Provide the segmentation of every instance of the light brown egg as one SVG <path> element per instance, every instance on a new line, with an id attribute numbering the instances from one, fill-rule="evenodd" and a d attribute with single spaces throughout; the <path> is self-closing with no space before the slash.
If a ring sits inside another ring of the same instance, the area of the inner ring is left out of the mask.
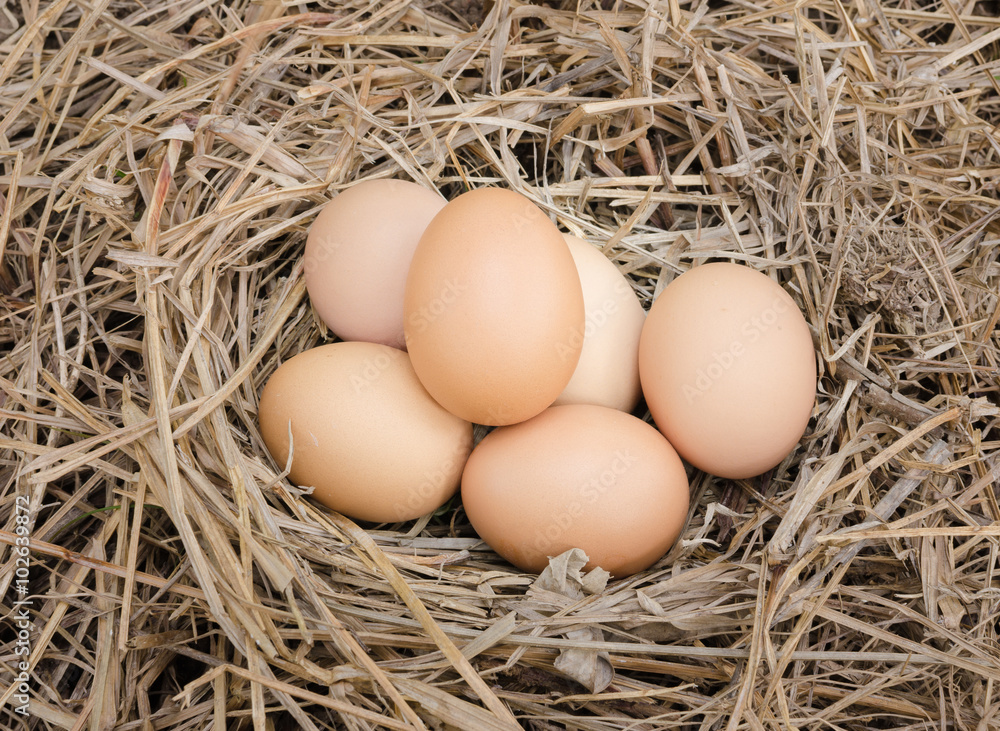
<path id="1" fill-rule="evenodd" d="M 431 395 L 449 411 L 469 421 L 490 425 L 512 424 L 529 418 L 547 408 L 565 388 L 576 366 L 582 344 L 577 335 L 584 322 L 583 294 L 573 259 L 559 231 L 538 207 L 519 193 L 495 188 L 481 188 L 461 195 L 446 205 L 427 227 L 416 250 L 407 281 L 404 306 L 407 345 L 415 371 Z"/>
<path id="2" fill-rule="evenodd" d="M 805 431 L 814 403 L 816 387 L 816 358 L 808 326 L 793 299 L 774 280 L 748 267 L 729 263 L 710 263 L 693 268 L 671 282 L 654 302 L 642 332 L 639 355 L 643 392 L 656 424 L 682 457 L 704 471 L 726 478 L 749 478 L 776 466 L 793 450 Z"/>
<path id="3" fill-rule="evenodd" d="M 576 264 L 582 287 L 585 307 L 584 329 L 576 334 L 582 345 L 581 355 L 570 382 L 554 404 L 590 403 L 629 412 L 635 408 L 641 395 L 638 362 L 638 349 L 645 313 L 629 282 L 617 267 L 596 247 L 574 236 L 563 234 Z"/>
<path id="4" fill-rule="evenodd" d="M 525 571 L 541 572 L 550 558 L 572 548 L 581 548 L 589 557 L 588 569 L 600 566 L 618 578 L 636 572 L 656 563 L 677 539 L 685 523 L 689 500 L 688 483 L 682 462 L 666 439 L 647 423 L 620 411 L 594 405 L 554 406 L 526 422 L 493 430 L 472 452 L 462 478 L 462 501 L 469 519 L 479 536 L 501 556 Z"/>
<path id="5" fill-rule="evenodd" d="M 298 354 L 280 366 L 267 383 L 260 397 L 259 420 L 262 437 L 279 470 L 286 466 L 291 435 L 293 459 L 289 479 L 297 485 L 314 487 L 313 497 L 330 508 L 356 519 L 377 522 L 407 521 L 437 509 L 455 493 L 466 460 L 472 448 L 472 426 L 439 406 L 420 385 L 405 352 L 383 345 L 359 342 L 327 344 Z"/>
<path id="6" fill-rule="evenodd" d="M 445 206 L 445 200 L 438 194 L 412 182 L 390 179 L 365 180 L 344 190 L 325 205 L 310 227 L 304 254 L 305 281 L 313 307 L 330 330 L 342 339 L 372 342 L 403 348 L 403 293 L 411 259 L 419 239 L 429 222 Z"/>

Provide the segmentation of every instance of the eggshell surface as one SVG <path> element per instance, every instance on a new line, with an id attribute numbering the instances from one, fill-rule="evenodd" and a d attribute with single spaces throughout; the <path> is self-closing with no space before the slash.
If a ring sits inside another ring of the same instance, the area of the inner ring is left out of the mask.
<path id="1" fill-rule="evenodd" d="M 574 236 L 563 234 L 575 262 L 582 285 L 585 309 L 584 328 L 576 336 L 583 343 L 580 358 L 568 385 L 556 400 L 555 405 L 589 403 L 629 412 L 635 408 L 641 395 L 638 362 L 639 339 L 645 318 L 645 311 L 625 276 L 598 248 Z"/>
<path id="2" fill-rule="evenodd" d="M 668 284 L 651 308 L 642 332 L 639 352 L 640 374 L 644 395 L 657 426 L 684 459 L 706 472 L 727 478 L 749 478 L 776 466 L 793 450 L 805 431 L 815 398 L 817 372 L 815 354 L 808 326 L 794 300 L 771 278 L 746 266 L 728 263 L 709 263 L 691 269 Z"/>
<path id="3" fill-rule="evenodd" d="M 582 344 L 576 336 L 584 321 L 583 294 L 571 253 L 557 228 L 532 201 L 513 191 L 484 187 L 462 194 L 447 204 L 425 229 L 413 258 L 405 291 L 404 318 L 407 346 L 413 366 L 428 392 L 449 411 L 469 421 L 490 425 L 510 424 L 529 419 L 549 406 L 567 385 L 577 364 Z"/>
<path id="4" fill-rule="evenodd" d="M 259 399 L 259 424 L 264 441 L 280 470 L 287 464 L 290 435 L 293 459 L 289 479 L 297 485 L 314 487 L 313 497 L 328 507 L 356 519 L 377 522 L 407 521 L 437 509 L 455 493 L 466 460 L 472 448 L 472 425 L 446 411 L 433 400 L 419 382 L 405 352 L 383 345 L 360 342 L 344 342 L 320 346 L 300 353 L 281 365 L 268 381 Z"/>
<path id="5" fill-rule="evenodd" d="M 685 523 L 689 500 L 688 483 L 682 462 L 666 439 L 650 425 L 621 411 L 594 405 L 566 405 L 552 407 L 526 422 L 493 430 L 472 452 L 462 478 L 462 500 L 468 518 L 480 537 L 501 556 L 525 571 L 540 572 L 552 557 L 572 548 L 581 548 L 590 558 L 587 569 L 599 566 L 617 577 L 635 573 L 657 562 L 677 539 Z"/>
<path id="6" fill-rule="evenodd" d="M 344 190 L 325 205 L 310 227 L 305 248 L 304 267 L 306 286 L 316 312 L 333 333 L 343 339 L 378 343 L 404 348 L 403 297 L 406 279 L 413 253 L 426 226 L 447 203 L 440 195 L 412 182 L 390 179 L 364 180 Z"/>

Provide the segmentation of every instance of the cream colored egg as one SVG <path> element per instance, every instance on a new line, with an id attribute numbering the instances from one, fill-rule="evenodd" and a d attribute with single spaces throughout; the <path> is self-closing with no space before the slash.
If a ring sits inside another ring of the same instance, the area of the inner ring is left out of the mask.
<path id="1" fill-rule="evenodd" d="M 368 341 L 404 349 L 403 302 L 405 283 L 415 248 L 426 226 L 446 202 L 438 193 L 411 182 L 392 179 L 377 179 L 359 182 L 341 192 L 325 205 L 310 227 L 304 254 L 305 281 L 313 307 L 332 332 L 344 340 Z"/>
<path id="2" fill-rule="evenodd" d="M 702 470 L 726 478 L 750 478 L 778 465 L 797 445 L 807 426 L 815 400 L 817 371 L 815 352 L 808 325 L 794 300 L 777 282 L 750 267 L 731 263 L 709 263 L 694 267 L 671 282 L 653 304 L 640 339 L 640 372 L 645 398 L 656 424 L 682 457 Z"/>
<path id="3" fill-rule="evenodd" d="M 563 234 L 575 262 L 583 290 L 585 317 L 583 330 L 577 332 L 576 339 L 582 343 L 581 355 L 570 382 L 554 404 L 594 404 L 629 412 L 635 408 L 641 395 L 638 359 L 639 340 L 645 318 L 645 313 L 629 282 L 617 267 L 596 247 L 574 236 Z"/>
<path id="4" fill-rule="evenodd" d="M 283 470 L 291 452 L 292 460 L 289 479 L 297 485 L 314 488 L 313 497 L 330 508 L 356 519 L 377 522 L 407 521 L 437 509 L 456 492 L 465 462 L 472 448 L 472 425 L 441 408 L 421 386 L 405 352 L 383 345 L 361 342 L 341 342 L 306 350 L 282 364 L 269 379 L 261 395 L 258 414 L 262 437 L 278 468 Z"/>

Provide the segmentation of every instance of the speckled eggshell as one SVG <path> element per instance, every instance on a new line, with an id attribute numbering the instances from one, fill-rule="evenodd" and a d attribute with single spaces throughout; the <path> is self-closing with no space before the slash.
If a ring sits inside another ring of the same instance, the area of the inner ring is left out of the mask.
<path id="1" fill-rule="evenodd" d="M 709 263 L 691 269 L 668 284 L 654 303 L 641 333 L 639 357 L 642 389 L 657 426 L 684 459 L 704 471 L 726 478 L 750 478 L 776 466 L 793 450 L 805 431 L 815 400 L 817 369 L 814 349 L 808 326 L 794 300 L 771 278 L 746 266 L 729 263 Z"/>
<path id="2" fill-rule="evenodd" d="M 304 256 L 305 281 L 312 305 L 323 322 L 341 339 L 373 342 L 404 349 L 403 298 L 406 279 L 413 253 L 425 228 L 446 202 L 439 194 L 412 182 L 390 179 L 365 180 L 344 190 L 327 203 L 310 226 Z"/>
<path id="3" fill-rule="evenodd" d="M 462 194 L 447 204 L 428 225 L 414 255 L 405 291 L 404 322 L 408 349 L 418 377 L 433 397 L 447 409 L 466 420 L 488 425 L 512 424 L 528 419 L 551 405 L 568 383 L 577 364 L 582 344 L 577 336 L 584 323 L 583 294 L 572 256 L 560 232 L 541 210 L 522 194 L 497 188 L 481 188 Z"/>
<path id="4" fill-rule="evenodd" d="M 261 394 L 258 414 L 261 433 L 278 469 L 284 469 L 289 455 L 289 433 L 292 439 L 293 457 L 289 479 L 297 485 L 314 487 L 313 497 L 328 507 L 356 519 L 377 522 L 393 522 L 414 519 L 438 508 L 455 493 L 466 460 L 472 448 L 472 424 L 447 412 L 433 400 L 419 382 L 405 352 L 387 346 L 361 342 L 344 342 L 320 346 L 303 352 L 283 363 L 271 376 Z"/>
<path id="5" fill-rule="evenodd" d="M 575 262 L 581 282 L 585 307 L 584 328 L 576 336 L 583 343 L 580 358 L 569 384 L 555 401 L 555 405 L 589 403 L 629 412 L 635 408 L 641 395 L 638 362 L 639 339 L 645 318 L 645 311 L 625 276 L 598 248 L 574 236 L 563 234 Z"/>
<path id="6" fill-rule="evenodd" d="M 553 406 L 527 422 L 494 430 L 476 447 L 466 465 L 462 480 L 462 501 L 469 520 L 481 538 L 501 556 L 525 571 L 540 572 L 552 557 L 572 548 L 581 548 L 589 557 L 588 569 L 600 566 L 618 578 L 647 568 L 664 555 L 678 537 L 686 520 L 689 501 L 688 482 L 683 464 L 667 440 L 650 425 L 624 412 L 595 405 Z"/>

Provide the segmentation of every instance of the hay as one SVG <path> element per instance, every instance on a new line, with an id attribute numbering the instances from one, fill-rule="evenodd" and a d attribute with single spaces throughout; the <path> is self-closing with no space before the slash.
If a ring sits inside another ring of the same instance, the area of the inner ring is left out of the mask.
<path id="1" fill-rule="evenodd" d="M 353 0 L 322 7 L 266 2 L 54 2 L 7 4 L 0 13 L 0 486 L 0 590 L 6 608 L 0 632 L 0 727 L 15 729 L 512 729 L 992 729 L 1000 727 L 998 626 L 998 381 L 1000 298 L 998 3 L 894 0 L 730 3 L 692 0 L 485 4 Z M 540 590 L 477 541 L 460 509 L 411 524 L 361 528 L 313 506 L 267 457 L 255 423 L 256 394 L 280 361 L 329 337 L 310 310 L 299 264 L 307 227 L 323 201 L 347 184 L 369 176 L 400 176 L 456 194 L 467 186 L 504 185 L 530 195 L 567 230 L 599 243 L 628 276 L 646 305 L 679 271 L 712 258 L 745 262 L 774 276 L 797 298 L 812 328 L 823 371 L 814 418 L 800 447 L 772 473 L 737 483 L 692 473 L 692 510 L 682 541 L 655 568 L 574 599 Z M 567 650 L 606 662 L 615 673 L 608 688 L 592 693 L 555 669 Z M 18 713 L 17 598 L 30 600 L 29 715 Z M 17 515 L 30 515 L 31 564 L 26 597 L 16 595 Z"/>

